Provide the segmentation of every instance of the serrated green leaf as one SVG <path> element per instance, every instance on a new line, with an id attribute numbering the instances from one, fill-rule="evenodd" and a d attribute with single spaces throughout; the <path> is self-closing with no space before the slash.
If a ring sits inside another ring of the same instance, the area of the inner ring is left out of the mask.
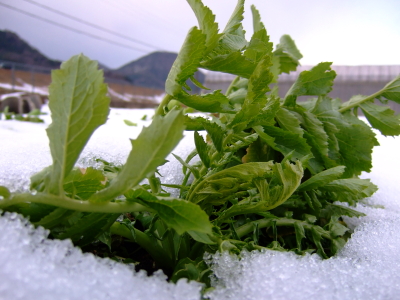
<path id="1" fill-rule="evenodd" d="M 198 21 L 200 30 L 206 35 L 206 48 L 205 52 L 208 53 L 218 45 L 218 42 L 222 34 L 218 34 L 218 25 L 215 21 L 215 16 L 210 9 L 206 6 L 204 6 L 201 0 L 187 0 L 192 9 L 195 14 Z"/>
<path id="2" fill-rule="evenodd" d="M 337 179 L 344 173 L 345 167 L 346 166 L 338 166 L 321 172 L 313 176 L 306 181 L 301 184 L 298 189 L 299 192 L 303 191 L 307 191 L 311 190 L 316 189 L 329 183 Z"/>
<path id="3" fill-rule="evenodd" d="M 257 65 L 249 79 L 248 86 L 248 93 L 245 99 L 245 104 L 249 104 L 255 102 L 261 102 L 257 100 L 264 96 L 266 92 L 270 91 L 269 85 L 273 79 L 273 74 L 269 72 L 269 69 L 272 64 L 271 57 L 267 54 L 259 61 Z"/>
<path id="4" fill-rule="evenodd" d="M 274 119 L 280 107 L 280 101 L 278 97 L 270 96 L 267 98 L 267 102 L 266 104 L 256 116 L 251 118 L 253 119 L 251 121 L 248 125 L 248 127 L 254 127 L 260 125 L 266 126 L 270 126 L 275 124 L 275 120 Z"/>
<path id="5" fill-rule="evenodd" d="M 225 134 L 224 133 L 223 129 L 217 124 L 213 122 L 204 122 L 203 125 L 211 139 L 217 151 L 222 152 L 223 150 L 223 142 Z"/>
<path id="6" fill-rule="evenodd" d="M 206 112 L 219 113 L 217 112 L 226 113 L 230 113 L 234 112 L 234 109 L 229 102 L 229 99 L 225 95 L 220 92 L 220 89 L 213 92 L 203 95 L 190 95 L 183 91 L 176 95 L 175 96 L 178 100 L 187 106 L 195 109 L 201 111 Z"/>
<path id="7" fill-rule="evenodd" d="M 102 202 L 109 201 L 114 198 L 125 193 L 126 191 L 135 186 L 150 174 L 156 171 L 157 167 L 164 163 L 166 157 L 175 147 L 183 137 L 184 123 L 184 118 L 182 112 L 177 110 L 172 110 L 165 116 L 155 116 L 150 126 L 144 128 L 136 140 L 132 140 L 132 149 L 127 159 L 126 163 L 116 177 L 111 182 L 109 186 L 90 197 L 89 200 L 93 202 Z"/>
<path id="8" fill-rule="evenodd" d="M 356 211 L 356 210 L 346 207 L 339 205 L 331 204 L 327 204 L 322 211 L 323 214 L 325 218 L 329 219 L 333 216 L 339 217 L 343 216 L 354 217 L 359 217 L 366 216 L 364 213 Z"/>
<path id="9" fill-rule="evenodd" d="M 264 24 L 261 21 L 261 17 L 259 12 L 254 5 L 251 5 L 251 9 L 253 22 L 253 32 L 257 32 L 265 28 Z"/>
<path id="10" fill-rule="evenodd" d="M 400 75 L 399 75 L 390 82 L 388 84 L 387 83 L 383 89 L 383 93 L 381 93 L 381 96 L 386 98 L 386 99 L 394 101 L 398 103 L 400 103 Z"/>
<path id="11" fill-rule="evenodd" d="M 355 117 L 347 113 L 342 115 L 338 110 L 333 108 L 333 103 L 331 99 L 326 97 L 321 97 L 312 112 L 327 126 L 327 122 L 333 124 L 339 132 L 334 133 L 334 134 L 338 142 L 339 148 L 339 159 L 337 160 L 337 164 L 347 166 L 343 177 L 352 177 L 355 175 L 360 175 L 362 171 L 370 171 L 372 167 L 372 148 L 378 144 L 375 135 L 367 124 Z"/>
<path id="12" fill-rule="evenodd" d="M 208 168 L 210 167 L 210 158 L 208 154 L 208 149 L 207 144 L 204 140 L 202 136 L 196 131 L 194 134 L 194 138 L 196 149 L 201 160 L 205 167 Z"/>
<path id="13" fill-rule="evenodd" d="M 310 70 L 301 72 L 298 78 L 288 91 L 285 97 L 285 106 L 294 106 L 297 96 L 310 95 L 326 95 L 332 90 L 333 82 L 336 76 L 336 72 L 330 69 L 332 63 L 328 62 L 323 62 L 314 67 Z"/>
<path id="14" fill-rule="evenodd" d="M 280 40 L 280 44 L 277 45 L 276 49 L 273 54 L 278 59 L 274 65 L 280 69 L 276 74 L 286 73 L 290 73 L 290 71 L 295 71 L 300 63 L 298 62 L 302 57 L 294 42 L 289 35 L 283 35 Z"/>
<path id="15" fill-rule="evenodd" d="M 303 57 L 302 55 L 295 44 L 294 40 L 288 35 L 282 35 L 281 39 L 280 37 L 280 42 L 277 46 L 277 49 L 283 49 L 294 61 L 298 61 Z"/>
<path id="16" fill-rule="evenodd" d="M 157 212 L 158 216 L 166 223 L 168 227 L 173 228 L 181 236 L 184 232 L 193 231 L 208 234 L 212 234 L 212 226 L 206 213 L 197 205 L 188 201 L 175 199 L 171 200 L 167 200 L 159 199 L 153 195 L 144 190 L 136 190 L 131 192 L 129 196 L 136 199 L 141 203 Z"/>
<path id="17" fill-rule="evenodd" d="M 198 131 L 205 130 L 203 124 L 204 121 L 206 121 L 206 119 L 202 117 L 190 117 L 187 115 L 184 116 L 184 120 L 185 130 L 188 131 Z"/>
<path id="18" fill-rule="evenodd" d="M 194 26 L 189 32 L 179 52 L 177 57 L 172 66 L 167 78 L 165 85 L 165 90 L 169 95 L 174 96 L 182 92 L 182 86 L 197 70 L 203 57 L 206 47 L 205 43 L 206 41 L 206 35 L 202 33 L 203 32 Z"/>
<path id="19" fill-rule="evenodd" d="M 360 198 L 361 196 L 366 197 L 373 195 L 371 194 L 366 195 L 365 192 L 371 185 L 373 186 L 375 185 L 369 181 L 371 180 L 367 179 L 351 178 L 347 178 L 345 179 L 339 179 L 332 181 L 329 183 L 325 185 L 320 187 L 320 189 L 339 193 L 349 193 Z"/>
<path id="20" fill-rule="evenodd" d="M 224 30 L 222 31 L 225 33 L 237 35 L 243 35 L 244 37 L 244 31 L 241 23 L 243 19 L 244 9 L 244 0 L 238 0 L 237 4 Z"/>
<path id="21" fill-rule="evenodd" d="M 369 102 L 363 102 L 360 106 L 365 116 L 373 128 L 378 129 L 383 135 L 388 136 L 395 136 L 400 135 L 400 120 L 398 115 L 394 115 L 395 112 L 388 107 L 379 106 Z"/>
<path id="22" fill-rule="evenodd" d="M 218 71 L 237 75 L 245 78 L 249 78 L 252 74 L 257 64 L 251 60 L 247 59 L 240 51 L 231 52 L 226 54 L 220 54 L 213 57 L 205 61 L 201 62 L 201 67 L 208 70 L 214 71 Z"/>
<path id="23" fill-rule="evenodd" d="M 332 217 L 330 221 L 327 225 L 328 228 L 331 236 L 332 238 L 336 238 L 340 236 L 342 236 L 350 229 L 338 222 L 338 217 Z"/>
<path id="24" fill-rule="evenodd" d="M 106 122 L 109 111 L 109 98 L 106 96 L 107 92 L 107 87 L 103 82 L 103 72 L 97 68 L 98 64 L 81 54 L 73 57 L 69 60 L 61 65 L 61 69 L 52 72 L 52 82 L 49 88 L 49 105 L 52 115 L 52 122 L 47 131 L 50 143 L 50 149 L 53 160 L 53 164 L 49 179 L 48 189 L 50 193 L 57 195 L 62 194 L 62 187 L 64 179 L 72 169 L 81 152 L 95 129 Z"/>
<path id="25" fill-rule="evenodd" d="M 280 107 L 280 108 L 277 112 L 275 117 L 280 127 L 281 128 L 286 130 L 287 131 L 295 133 L 302 137 L 305 131 L 301 128 L 299 119 L 290 111 L 284 107 Z"/>
<path id="26" fill-rule="evenodd" d="M 264 126 L 263 131 L 258 128 L 254 128 L 261 138 L 274 149 L 280 152 L 285 156 L 293 151 L 292 158 L 300 160 L 306 156 L 311 155 L 311 147 L 307 144 L 305 139 L 299 136 L 298 134 L 289 132 L 280 128 L 272 126 Z M 271 143 L 271 138 L 273 138 L 273 143 Z"/>

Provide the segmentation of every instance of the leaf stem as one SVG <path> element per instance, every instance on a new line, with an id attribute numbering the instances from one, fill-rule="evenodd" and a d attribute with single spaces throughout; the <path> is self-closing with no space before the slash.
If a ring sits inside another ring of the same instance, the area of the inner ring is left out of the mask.
<path id="1" fill-rule="evenodd" d="M 0 201 L 0 208 L 4 208 L 13 205 L 29 202 L 45 204 L 72 210 L 84 212 L 113 213 L 135 212 L 144 211 L 151 211 L 153 210 L 142 205 L 137 203 L 127 202 L 111 202 L 99 204 L 97 203 L 92 203 L 88 201 L 82 201 L 76 200 L 66 197 L 62 197 L 54 195 L 43 193 L 39 193 L 35 195 L 27 193 L 18 194 L 11 198 Z"/>
<path id="2" fill-rule="evenodd" d="M 240 76 L 237 76 L 231 83 L 228 88 L 226 92 L 225 93 L 226 96 L 228 96 L 231 92 L 235 84 L 240 80 Z"/>
<path id="3" fill-rule="evenodd" d="M 372 100 L 377 97 L 382 93 L 384 92 L 384 89 L 381 90 L 371 95 L 364 98 L 362 98 L 362 100 L 355 102 L 347 106 L 345 106 L 339 109 L 339 112 L 342 113 L 346 111 L 356 107 L 360 105 L 365 102 Z"/>
<path id="4" fill-rule="evenodd" d="M 173 98 L 174 97 L 168 94 L 165 94 L 164 98 L 163 99 L 157 108 L 156 113 L 155 111 L 155 116 L 160 115 L 162 116 L 165 115 L 164 111 L 164 107 L 167 106 L 171 99 L 172 100 Z"/>

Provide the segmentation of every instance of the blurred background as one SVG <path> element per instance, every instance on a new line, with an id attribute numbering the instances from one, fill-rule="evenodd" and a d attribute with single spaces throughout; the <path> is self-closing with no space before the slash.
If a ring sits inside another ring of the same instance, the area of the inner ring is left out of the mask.
<path id="1" fill-rule="evenodd" d="M 80 52 L 98 61 L 105 72 L 114 106 L 125 107 L 143 107 L 154 106 L 163 92 L 165 79 L 189 29 L 197 25 L 197 21 L 187 2 L 183 0 L 67 0 L 0 0 L 0 94 L 6 94 L 10 92 L 35 93 L 46 97 L 50 70 L 58 67 L 61 62 Z M 290 34 L 303 56 L 301 70 L 308 69 L 322 61 L 331 61 L 338 74 L 335 87 L 339 90 L 338 82 L 343 82 L 342 93 L 331 95 L 344 98 L 353 93 L 366 94 L 374 92 L 400 73 L 400 0 L 338 0 L 334 1 L 320 0 L 246 0 L 243 26 L 249 40 L 253 32 L 250 6 L 254 4 L 260 12 L 268 33 L 275 45 L 283 34 Z M 224 27 L 236 5 L 236 0 L 202 0 L 215 14 L 221 31 Z M 197 73 L 198 79 L 214 88 L 224 88 L 231 77 L 220 74 Z M 295 78 L 295 74 L 281 76 L 281 81 L 289 86 Z M 369 89 L 359 90 L 361 86 Z"/>

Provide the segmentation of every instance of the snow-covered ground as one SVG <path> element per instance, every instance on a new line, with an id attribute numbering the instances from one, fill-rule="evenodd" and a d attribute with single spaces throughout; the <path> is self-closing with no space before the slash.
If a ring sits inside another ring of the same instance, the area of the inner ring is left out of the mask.
<path id="1" fill-rule="evenodd" d="M 347 221 L 355 226 L 355 233 L 341 252 L 331 259 L 323 260 L 316 255 L 298 256 L 294 254 L 269 251 L 248 253 L 243 253 L 242 260 L 224 253 L 208 257 L 217 279 L 213 282 L 216 288 L 207 295 L 211 299 L 390 299 L 400 299 L 400 184 L 397 173 L 400 168 L 398 154 L 400 139 L 378 136 L 381 146 L 374 149 L 373 160 L 374 167 L 372 173 L 364 175 L 379 186 L 379 191 L 369 200 L 370 204 L 383 205 L 385 209 L 359 205 L 358 209 L 366 213 L 367 217 Z M 183 280 L 175 284 L 166 283 L 164 274 L 158 274 L 148 277 L 141 272 L 137 273 L 127 266 L 104 259 L 97 258 L 90 254 L 83 254 L 67 240 L 55 241 L 46 239 L 47 232 L 41 228 L 35 229 L 19 215 L 7 214 L 0 219 L 0 299 L 195 299 L 200 299 L 200 284 Z M 8 187 L 13 191 L 27 190 L 30 176 L 50 164 L 51 160 L 45 129 L 51 120 L 47 115 L 45 124 L 24 123 L 17 121 L 0 121 L 0 184 Z M 94 165 L 93 157 L 100 157 L 115 163 L 123 163 L 132 147 L 128 138 L 135 138 L 143 126 L 150 124 L 152 110 L 111 109 L 109 121 L 95 133 L 85 149 L 79 161 L 82 166 Z M 180 167 L 174 158 L 170 158 L 171 162 L 161 168 L 161 173 L 167 182 L 179 182 Z M 192 134 L 189 133 L 174 152 L 183 157 L 193 149 Z M 136 128 L 124 124 L 124 118 L 138 124 Z M 140 121 L 144 114 L 148 116 L 147 121 Z"/>

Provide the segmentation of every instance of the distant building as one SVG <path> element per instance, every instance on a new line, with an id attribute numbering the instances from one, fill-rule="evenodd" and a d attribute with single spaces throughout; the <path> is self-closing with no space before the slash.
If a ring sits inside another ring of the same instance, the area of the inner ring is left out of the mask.
<path id="1" fill-rule="evenodd" d="M 337 75 L 334 84 L 333 89 L 329 95 L 331 98 L 339 98 L 346 102 L 349 98 L 355 95 L 370 95 L 380 90 L 389 82 L 396 77 L 400 75 L 400 65 L 375 66 L 332 66 L 332 69 L 336 71 Z M 231 83 L 231 81 L 237 76 L 229 74 L 217 72 L 207 72 L 204 85 L 213 90 L 220 88 L 224 93 Z M 297 78 L 300 72 L 306 70 L 310 70 L 313 66 L 300 66 L 297 71 L 288 74 L 284 73 L 279 76 L 279 93 L 280 97 L 284 97 L 286 93 Z M 400 113 L 400 104 L 390 102 L 391 108 Z"/>

